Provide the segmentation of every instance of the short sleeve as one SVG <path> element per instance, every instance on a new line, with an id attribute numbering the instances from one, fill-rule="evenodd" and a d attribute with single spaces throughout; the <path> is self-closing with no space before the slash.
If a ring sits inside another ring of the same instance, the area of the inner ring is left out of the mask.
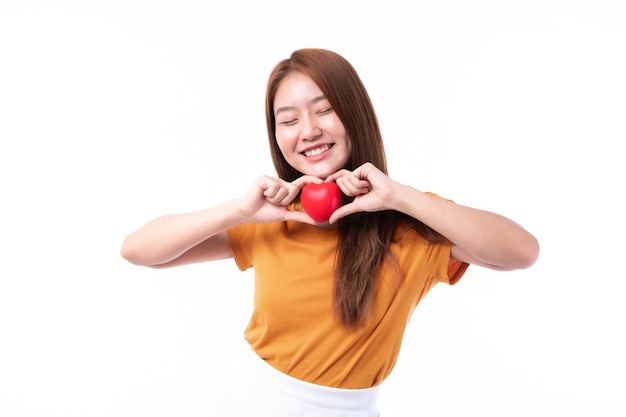
<path id="1" fill-rule="evenodd" d="M 254 225 L 250 224 L 246 225 L 243 225 L 231 228 L 227 230 L 228 236 L 233 253 L 234 260 L 241 271 L 244 271 L 253 266 L 252 259 L 252 252 L 254 237 Z"/>
<path id="2" fill-rule="evenodd" d="M 453 285 L 457 283 L 465 273 L 470 264 L 451 258 L 449 258 L 448 263 L 447 273 L 448 279 L 448 284 Z"/>
<path id="3" fill-rule="evenodd" d="M 452 285 L 456 284 L 464 274 L 469 266 L 469 264 L 455 259 L 450 256 L 451 245 L 447 244 L 441 247 L 446 249 L 441 251 L 438 266 L 438 271 L 437 276 L 439 281 Z"/>
<path id="4" fill-rule="evenodd" d="M 470 264 L 451 258 L 450 255 L 450 248 L 448 245 L 447 252 L 448 253 L 447 260 L 447 265 L 443 265 L 443 266 L 447 272 L 445 275 L 441 274 L 443 279 L 438 279 L 442 282 L 445 282 L 451 285 L 455 284 L 459 281 L 466 271 Z M 455 201 L 445 198 L 444 198 L 437 194 L 432 192 L 426 192 L 426 194 L 452 202 Z"/>

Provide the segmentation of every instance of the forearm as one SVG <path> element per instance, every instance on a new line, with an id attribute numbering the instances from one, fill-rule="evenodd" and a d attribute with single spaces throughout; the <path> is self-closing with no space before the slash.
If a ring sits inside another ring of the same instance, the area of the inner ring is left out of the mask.
<path id="1" fill-rule="evenodd" d="M 187 213 L 166 215 L 155 219 L 146 224 L 127 236 L 122 245 L 121 256 L 133 264 L 147 266 L 156 266 L 165 264 L 177 258 L 206 240 L 231 227 L 244 222 L 243 216 L 239 214 L 235 200 L 215 207 Z"/>
<path id="2" fill-rule="evenodd" d="M 447 238 L 467 254 L 481 263 L 500 269 L 511 269 L 526 268 L 534 263 L 538 255 L 538 244 L 535 237 L 518 224 L 511 220 L 498 214 L 457 204 L 419 191 L 409 186 L 399 185 L 399 189 L 394 195 L 393 203 L 396 210 L 401 211 L 421 221 Z"/>

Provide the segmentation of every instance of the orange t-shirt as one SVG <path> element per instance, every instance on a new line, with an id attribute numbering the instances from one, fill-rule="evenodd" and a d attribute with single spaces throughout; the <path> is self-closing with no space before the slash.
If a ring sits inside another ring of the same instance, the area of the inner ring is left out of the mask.
<path id="1" fill-rule="evenodd" d="M 469 265 L 450 259 L 450 246 L 446 244 L 430 244 L 411 229 L 407 230 L 400 241 L 391 246 L 399 264 L 386 263 L 377 281 L 372 309 L 364 326 L 354 330 L 345 329 L 333 315 L 332 308 L 335 257 L 338 238 L 337 231 L 297 222 L 288 221 L 268 224 L 248 224 L 229 229 L 229 236 L 236 263 L 241 271 L 254 267 L 255 273 L 254 309 L 244 335 L 253 349 L 272 366 L 293 377 L 316 384 L 341 388 L 366 388 L 378 385 L 388 376 L 396 362 L 407 323 L 419 301 L 438 282 L 457 283 Z"/>

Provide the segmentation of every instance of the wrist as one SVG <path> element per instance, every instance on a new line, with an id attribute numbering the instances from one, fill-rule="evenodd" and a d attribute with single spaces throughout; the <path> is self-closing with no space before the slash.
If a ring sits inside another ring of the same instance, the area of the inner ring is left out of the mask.
<path id="1" fill-rule="evenodd" d="M 398 183 L 393 193 L 393 197 L 389 200 L 391 209 L 415 217 L 415 209 L 421 205 L 423 200 L 428 197 L 425 193 L 414 188 L 408 185 Z"/>

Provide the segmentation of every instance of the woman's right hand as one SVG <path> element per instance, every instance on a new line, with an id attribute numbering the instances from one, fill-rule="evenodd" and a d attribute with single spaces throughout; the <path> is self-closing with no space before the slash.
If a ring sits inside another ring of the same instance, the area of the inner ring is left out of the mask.
<path id="1" fill-rule="evenodd" d="M 310 183 L 320 183 L 324 182 L 320 178 L 305 175 L 300 177 L 292 182 L 288 182 L 278 178 L 267 176 L 260 176 L 246 194 L 240 198 L 240 211 L 243 216 L 248 219 L 250 223 L 269 223 L 279 221 L 292 220 L 312 224 L 317 223 L 304 211 L 293 211 L 288 209 L 288 207 L 298 195 L 303 187 Z"/>
<path id="2" fill-rule="evenodd" d="M 232 251 L 226 232 L 227 228 L 246 223 L 267 223 L 286 220 L 292 220 L 312 224 L 316 223 L 305 211 L 288 211 L 288 206 L 297 196 L 304 185 L 311 183 L 322 183 L 318 177 L 304 176 L 290 183 L 276 178 L 261 176 L 244 196 L 213 207 L 186 213 L 161 216 L 149 222 L 126 237 L 121 248 L 122 256 L 133 264 L 160 268 L 232 257 Z"/>

